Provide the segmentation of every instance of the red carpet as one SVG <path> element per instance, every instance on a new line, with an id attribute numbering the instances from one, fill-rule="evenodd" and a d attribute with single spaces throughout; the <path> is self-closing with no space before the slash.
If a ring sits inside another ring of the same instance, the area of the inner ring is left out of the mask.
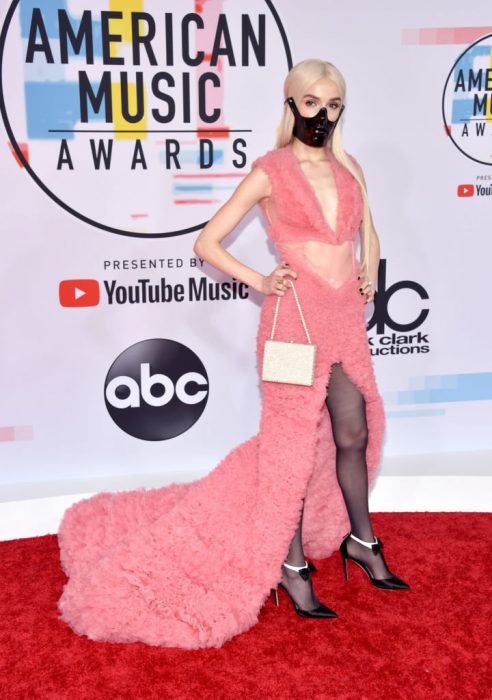
<path id="1" fill-rule="evenodd" d="M 56 537 L 50 536 L 0 543 L 1 560 L 0 623 L 0 695 L 1 699 L 46 698 L 95 699 L 100 698 L 211 699 L 302 698 L 350 700 L 390 698 L 484 700 L 492 698 L 490 667 L 492 628 L 491 591 L 492 515 L 480 513 L 377 513 L 372 516 L 376 534 L 384 541 L 387 564 L 413 587 L 411 591 L 382 591 L 369 584 L 367 577 L 356 565 L 349 563 L 350 582 L 345 583 L 339 553 L 317 564 L 319 571 L 313 578 L 317 595 L 340 615 L 338 620 L 311 621 L 298 618 L 283 591 L 279 610 L 268 600 L 255 627 L 217 650 L 187 651 L 131 645 L 97 643 L 77 636 L 57 619 L 56 603 L 65 579 L 59 567 Z"/>

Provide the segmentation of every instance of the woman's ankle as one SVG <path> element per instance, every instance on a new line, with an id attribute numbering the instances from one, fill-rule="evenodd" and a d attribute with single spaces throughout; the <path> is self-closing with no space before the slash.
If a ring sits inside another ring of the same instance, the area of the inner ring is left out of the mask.
<path id="1" fill-rule="evenodd" d="M 359 532 L 355 530 L 351 530 L 350 535 L 350 539 L 357 542 L 363 546 L 362 542 L 366 544 L 366 546 L 376 543 L 376 537 L 371 528 L 371 530 Z"/>
<path id="2" fill-rule="evenodd" d="M 288 570 L 298 570 L 307 567 L 307 562 L 303 556 L 301 557 L 292 557 L 291 559 L 287 558 L 284 562 L 284 567 Z"/>

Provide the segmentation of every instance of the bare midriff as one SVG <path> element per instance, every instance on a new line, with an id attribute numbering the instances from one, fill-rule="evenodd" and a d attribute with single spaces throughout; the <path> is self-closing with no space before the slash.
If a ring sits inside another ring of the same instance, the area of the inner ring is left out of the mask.
<path id="1" fill-rule="evenodd" d="M 295 262 L 288 259 L 289 250 L 296 256 L 300 256 L 313 271 L 320 276 L 329 284 L 334 287 L 339 287 L 348 280 L 354 278 L 356 271 L 354 244 L 353 240 L 346 240 L 336 244 L 331 244 L 313 239 L 312 241 L 296 241 L 282 242 L 281 247 L 287 261 L 294 267 Z"/>
<path id="2" fill-rule="evenodd" d="M 292 257 L 298 257 L 316 274 L 334 288 L 339 287 L 347 281 L 354 278 L 359 267 L 355 257 L 354 240 L 346 240 L 333 244 L 318 240 L 297 241 L 293 240 L 282 241 L 278 243 L 279 250 L 284 258 L 295 268 L 295 260 L 289 260 L 288 253 L 292 252 Z M 275 205 L 271 198 L 265 198 L 262 203 L 269 224 L 273 225 L 277 218 Z"/>

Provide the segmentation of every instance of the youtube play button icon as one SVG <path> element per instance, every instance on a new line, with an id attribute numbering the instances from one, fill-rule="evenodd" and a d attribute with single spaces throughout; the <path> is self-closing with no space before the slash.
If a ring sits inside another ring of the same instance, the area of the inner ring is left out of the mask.
<path id="1" fill-rule="evenodd" d="M 59 285 L 59 298 L 60 304 L 64 307 L 86 307 L 98 305 L 100 300 L 100 292 L 98 280 L 93 279 L 72 279 L 61 281 Z"/>
<path id="2" fill-rule="evenodd" d="M 460 184 L 457 188 L 457 193 L 458 197 L 471 197 L 474 195 L 475 189 L 474 185 L 472 184 Z"/>

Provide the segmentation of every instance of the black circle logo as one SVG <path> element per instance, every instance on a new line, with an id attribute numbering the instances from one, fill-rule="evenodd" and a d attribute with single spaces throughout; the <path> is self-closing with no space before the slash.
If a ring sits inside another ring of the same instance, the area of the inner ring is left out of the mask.
<path id="1" fill-rule="evenodd" d="M 185 432 L 199 419 L 207 403 L 209 390 L 208 377 L 204 365 L 195 353 L 182 343 L 168 339 L 148 339 L 132 345 L 119 355 L 110 367 L 105 382 L 105 403 L 111 418 L 125 432 L 134 437 L 151 441 L 171 439 Z"/>
<path id="2" fill-rule="evenodd" d="M 490 130 L 492 115 L 491 72 L 492 34 L 488 34 L 472 44 L 458 57 L 447 76 L 442 97 L 442 114 L 446 132 L 457 149 L 470 160 L 486 165 L 492 165 L 492 152 L 490 146 Z"/>
<path id="3" fill-rule="evenodd" d="M 65 1 L 41 0 L 34 5 L 13 0 L 8 8 L 0 37 L 0 111 L 15 154 L 34 181 L 56 204 L 81 221 L 111 233 L 134 237 L 157 238 L 176 236 L 200 230 L 241 180 L 251 156 L 265 149 L 264 115 L 278 109 L 278 93 L 271 89 L 271 71 L 265 68 L 277 66 L 284 60 L 292 68 L 291 52 L 283 25 L 271 0 L 250 0 L 246 14 L 243 1 L 232 0 L 226 3 L 194 3 L 194 9 L 179 0 L 146 0 L 143 12 L 119 2 L 118 9 L 108 9 L 108 2 L 90 2 L 73 12 Z M 252 94 L 262 94 L 262 103 L 255 111 L 248 108 Z"/>

